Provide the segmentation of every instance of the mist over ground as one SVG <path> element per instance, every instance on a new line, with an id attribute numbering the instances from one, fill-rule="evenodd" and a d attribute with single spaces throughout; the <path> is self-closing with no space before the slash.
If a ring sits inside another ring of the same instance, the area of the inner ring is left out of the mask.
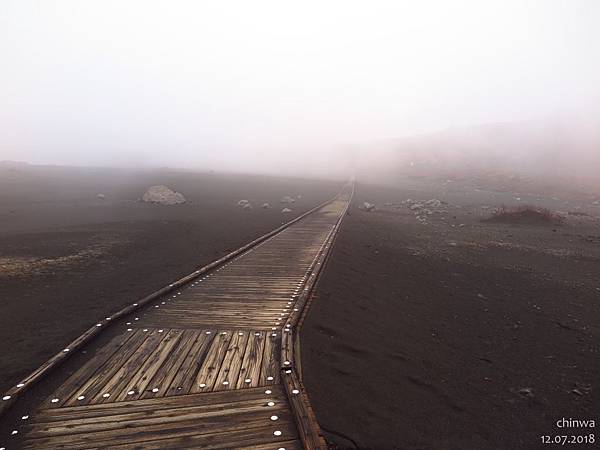
<path id="1" fill-rule="evenodd" d="M 600 87 L 599 29 L 600 3 L 593 0 L 563 1 L 351 2 L 304 2 L 299 6 L 280 2 L 96 1 L 5 1 L 0 11 L 0 160 L 20 160 L 38 164 L 141 167 L 173 167 L 202 170 L 329 176 L 346 176 L 354 172 L 383 172 L 409 164 L 450 169 L 461 167 L 560 172 L 590 176 L 597 166 Z"/>

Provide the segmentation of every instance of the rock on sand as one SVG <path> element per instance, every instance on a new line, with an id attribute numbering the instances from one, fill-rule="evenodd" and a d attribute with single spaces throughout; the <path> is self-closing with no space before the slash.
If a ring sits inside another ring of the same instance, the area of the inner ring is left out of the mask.
<path id="1" fill-rule="evenodd" d="M 154 203 L 166 205 L 173 205 L 185 203 L 186 201 L 185 197 L 180 193 L 172 190 L 166 186 L 162 185 L 156 185 L 150 187 L 142 197 L 142 201 L 150 203 Z"/>
<path id="2" fill-rule="evenodd" d="M 362 210 L 369 212 L 375 209 L 375 204 L 367 202 L 363 202 L 362 206 L 361 207 Z"/>
<path id="3" fill-rule="evenodd" d="M 292 212 L 292 210 L 288 208 L 283 208 L 282 211 L 282 213 L 287 213 Z"/>

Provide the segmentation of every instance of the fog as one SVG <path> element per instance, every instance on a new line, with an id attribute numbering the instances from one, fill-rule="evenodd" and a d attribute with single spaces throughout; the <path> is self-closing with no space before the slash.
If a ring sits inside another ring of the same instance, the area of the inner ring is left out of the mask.
<path id="1" fill-rule="evenodd" d="M 149 167 L 158 166 L 274 173 L 320 174 L 349 173 L 359 168 L 414 163 L 414 159 L 433 158 L 437 164 L 450 165 L 464 156 L 538 167 L 535 154 L 552 163 L 557 154 L 573 159 L 573 147 L 595 163 L 600 97 L 600 3 L 596 1 L 465 1 L 315 2 L 53 1 L 2 1 L 0 18 L 0 158 L 34 163 Z M 511 139 L 494 142 L 497 133 L 480 133 L 466 145 L 455 145 L 483 124 L 499 124 L 510 129 Z M 452 135 L 453 151 L 448 150 L 446 135 Z"/>

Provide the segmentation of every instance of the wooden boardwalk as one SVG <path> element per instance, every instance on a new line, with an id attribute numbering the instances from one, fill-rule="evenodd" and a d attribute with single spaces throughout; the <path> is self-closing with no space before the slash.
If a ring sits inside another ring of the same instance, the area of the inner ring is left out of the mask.
<path id="1" fill-rule="evenodd" d="M 70 449 L 113 448 L 119 449 L 224 448 L 279 449 L 324 448 L 325 444 L 301 382 L 296 328 L 310 291 L 348 205 L 350 194 L 346 193 L 271 237 L 150 303 L 117 326 L 121 330 L 110 343 L 102 347 L 49 397 L 27 421 L 24 433 L 25 449 Z"/>

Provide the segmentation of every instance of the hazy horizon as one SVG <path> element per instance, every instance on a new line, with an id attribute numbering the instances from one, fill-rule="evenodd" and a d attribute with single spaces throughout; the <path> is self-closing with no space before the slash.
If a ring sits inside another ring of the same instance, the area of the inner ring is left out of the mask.
<path id="1" fill-rule="evenodd" d="M 370 157 L 371 147 L 399 138 L 488 123 L 530 123 L 598 119 L 599 83 L 600 3 L 595 1 L 411 2 L 306 2 L 296 6 L 279 2 L 118 2 L 32 1 L 6 1 L 0 13 L 0 57 L 4 64 L 0 77 L 0 160 L 22 160 L 34 163 L 152 167 L 162 166 L 254 172 L 295 172 L 344 171 Z"/>

